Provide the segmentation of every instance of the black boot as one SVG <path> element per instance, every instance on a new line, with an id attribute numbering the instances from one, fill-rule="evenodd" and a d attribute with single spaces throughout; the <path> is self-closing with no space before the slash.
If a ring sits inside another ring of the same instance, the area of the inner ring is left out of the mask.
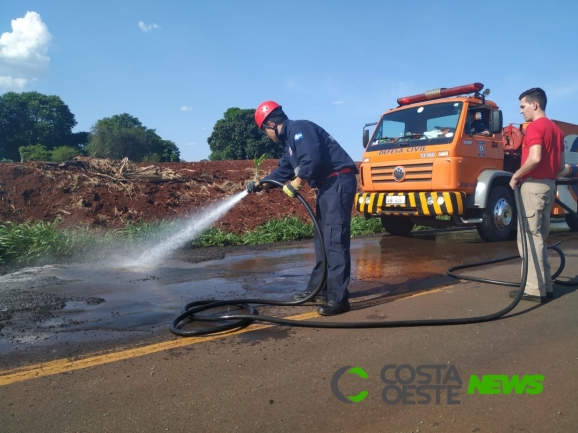
<path id="1" fill-rule="evenodd" d="M 340 303 L 333 301 L 328 301 L 326 304 L 318 308 L 318 314 L 325 316 L 329 316 L 341 314 L 350 311 L 351 309 L 350 305 L 348 301 L 344 301 Z"/>

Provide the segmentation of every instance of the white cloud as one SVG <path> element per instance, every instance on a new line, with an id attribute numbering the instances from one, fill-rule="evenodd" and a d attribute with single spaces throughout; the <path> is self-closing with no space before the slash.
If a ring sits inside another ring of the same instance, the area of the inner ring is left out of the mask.
<path id="1" fill-rule="evenodd" d="M 11 20 L 12 32 L 4 32 L 0 37 L 0 88 L 4 89 L 21 90 L 27 83 L 29 78 L 37 78 L 48 67 L 50 60 L 47 54 L 52 37 L 46 25 L 38 13 L 28 11 L 24 17 Z"/>
<path id="2" fill-rule="evenodd" d="M 22 91 L 27 84 L 28 80 L 24 78 L 14 78 L 6 76 L 0 76 L 0 90 L 11 91 Z"/>
<path id="3" fill-rule="evenodd" d="M 332 104 L 336 105 L 345 104 L 345 102 L 340 100 L 336 101 L 333 101 Z"/>
<path id="4" fill-rule="evenodd" d="M 186 142 L 181 144 L 183 146 L 194 146 L 197 144 L 194 142 Z"/>
<path id="5" fill-rule="evenodd" d="M 186 106 L 182 106 L 180 110 L 183 111 L 190 111 L 193 109 L 190 107 Z"/>
<path id="6" fill-rule="evenodd" d="M 146 25 L 143 21 L 139 21 L 138 25 L 141 30 L 146 33 L 156 29 L 160 29 L 161 27 L 158 25 L 154 23 L 149 25 Z"/>

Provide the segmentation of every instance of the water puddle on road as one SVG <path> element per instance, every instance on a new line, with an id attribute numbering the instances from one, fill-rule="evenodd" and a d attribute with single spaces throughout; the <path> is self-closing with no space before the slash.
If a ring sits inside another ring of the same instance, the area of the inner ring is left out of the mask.
<path id="1" fill-rule="evenodd" d="M 160 259 L 156 266 L 122 266 L 96 262 L 27 268 L 11 274 L 0 276 L 0 356 L 23 344 L 40 345 L 52 341 L 80 341 L 110 339 L 137 333 L 147 333 L 160 328 L 168 330 L 168 326 L 186 304 L 196 300 L 254 298 L 280 300 L 290 300 L 293 294 L 305 289 L 315 259 L 312 241 L 298 245 L 232 253 L 220 260 L 192 263 L 176 258 Z M 352 300 L 377 297 L 379 302 L 386 297 L 410 292 L 426 282 L 447 277 L 446 272 L 450 266 L 509 256 L 517 253 L 515 241 L 493 244 L 481 243 L 475 230 L 446 232 L 420 233 L 407 237 L 382 237 L 360 238 L 352 240 Z M 42 296 L 57 295 L 67 299 L 65 305 L 46 312 L 35 311 L 34 302 L 42 304 Z M 31 294 L 29 304 L 10 307 L 10 297 L 5 295 L 23 291 Z M 571 236 L 566 231 L 555 237 Z"/>

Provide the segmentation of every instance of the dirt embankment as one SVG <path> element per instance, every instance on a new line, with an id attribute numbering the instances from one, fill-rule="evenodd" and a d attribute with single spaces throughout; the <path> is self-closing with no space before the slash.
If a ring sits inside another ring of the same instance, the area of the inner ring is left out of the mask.
<path id="1" fill-rule="evenodd" d="M 210 204 L 243 190 L 246 183 L 255 177 L 255 164 L 249 160 L 182 163 L 132 163 L 126 160 L 121 161 L 90 158 L 79 158 L 61 164 L 36 162 L 24 163 L 0 163 L 0 223 L 10 221 L 16 223 L 40 221 L 51 222 L 61 219 L 60 227 L 72 228 L 80 226 L 109 229 L 122 227 L 128 222 L 150 222 L 161 219 L 186 218 Z M 307 212 L 298 201 L 290 199 L 278 189 L 272 191 L 249 195 L 219 220 L 215 225 L 225 231 L 240 234 L 272 219 L 296 216 L 309 220 Z M 277 166 L 277 160 L 265 160 L 259 168 L 259 178 L 269 173 Z M 313 206 L 316 192 L 307 188 L 302 193 Z"/>

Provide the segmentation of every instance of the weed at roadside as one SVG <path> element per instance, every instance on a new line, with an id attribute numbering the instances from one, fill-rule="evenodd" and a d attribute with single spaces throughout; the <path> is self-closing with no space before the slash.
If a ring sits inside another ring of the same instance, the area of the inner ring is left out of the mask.
<path id="1" fill-rule="evenodd" d="M 72 257 L 94 257 L 96 251 L 112 248 L 116 245 L 130 246 L 132 242 L 149 241 L 160 241 L 166 238 L 168 232 L 176 228 L 176 222 L 171 220 L 158 220 L 154 222 L 128 222 L 125 227 L 104 233 L 94 231 L 86 227 L 80 227 L 76 230 L 58 229 L 59 219 L 51 223 L 38 222 L 32 223 L 16 224 L 9 222 L 0 225 L 0 264 L 29 265 L 40 262 L 53 263 Z M 206 230 L 189 243 L 188 247 L 196 248 L 218 246 L 249 246 L 301 240 L 314 238 L 314 225 L 295 217 L 287 217 L 279 220 L 271 220 L 249 232 L 239 235 L 213 227 Z M 364 217 L 354 216 L 351 222 L 351 237 L 384 232 L 378 219 L 366 220 Z"/>

